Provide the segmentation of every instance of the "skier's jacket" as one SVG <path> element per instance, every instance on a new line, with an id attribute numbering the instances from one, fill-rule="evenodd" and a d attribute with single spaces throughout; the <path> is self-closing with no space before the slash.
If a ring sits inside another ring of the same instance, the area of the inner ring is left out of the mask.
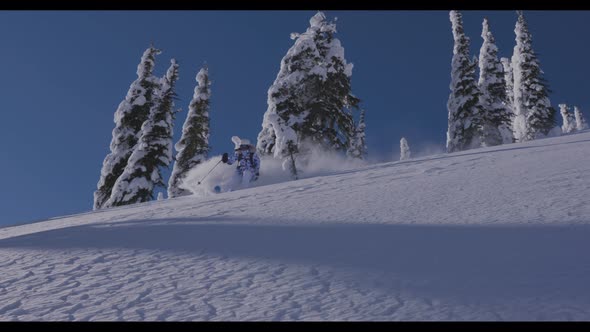
<path id="1" fill-rule="evenodd" d="M 231 165 L 232 164 L 237 161 L 237 172 L 241 175 L 243 175 L 244 171 L 247 170 L 254 176 L 252 180 L 256 180 L 259 174 L 260 160 L 258 156 L 255 151 L 255 147 L 248 145 L 243 145 L 238 149 L 236 149 L 234 155 L 228 157 L 227 164 Z"/>

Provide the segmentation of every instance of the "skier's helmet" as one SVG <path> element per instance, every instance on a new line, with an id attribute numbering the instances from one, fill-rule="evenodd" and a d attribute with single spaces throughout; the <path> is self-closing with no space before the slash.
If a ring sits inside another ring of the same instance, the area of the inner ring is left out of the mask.
<path id="1" fill-rule="evenodd" d="M 248 139 L 242 139 L 236 136 L 232 137 L 232 139 L 233 143 L 234 142 L 236 151 L 241 150 L 250 150 L 252 149 L 252 145 Z"/>

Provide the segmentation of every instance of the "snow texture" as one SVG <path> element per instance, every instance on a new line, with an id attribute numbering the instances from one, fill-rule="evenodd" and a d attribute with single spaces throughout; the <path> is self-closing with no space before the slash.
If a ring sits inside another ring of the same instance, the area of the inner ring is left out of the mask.
<path id="1" fill-rule="evenodd" d="M 0 228 L 0 321 L 115 321 L 283 321 L 302 320 L 391 321 L 396 320 L 463 321 L 590 321 L 590 262 L 585 254 L 590 251 L 590 153 L 590 131 L 577 134 L 367 166 L 304 179 L 203 197 L 187 196 L 56 218 L 26 225 Z"/>

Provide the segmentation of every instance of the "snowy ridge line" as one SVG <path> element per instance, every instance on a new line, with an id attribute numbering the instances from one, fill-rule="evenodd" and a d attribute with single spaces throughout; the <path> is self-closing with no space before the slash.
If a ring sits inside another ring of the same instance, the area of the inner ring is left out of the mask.
<path id="1" fill-rule="evenodd" d="M 22 223 L 10 225 L 0 226 L 0 230 L 7 228 L 30 225 L 37 223 L 52 221 L 89 215 L 100 214 L 125 210 L 140 208 L 151 205 L 162 201 L 153 200 L 153 201 L 138 203 L 130 205 L 121 206 L 89 211 L 85 212 L 76 213 L 54 217 L 38 219 L 31 221 L 26 221 Z"/>
<path id="2" fill-rule="evenodd" d="M 449 153 L 438 153 L 430 155 L 418 157 L 413 157 L 407 160 L 392 161 L 379 163 L 350 169 L 347 170 L 335 171 L 329 174 L 309 177 L 300 179 L 299 181 L 308 179 L 312 179 L 320 177 L 328 177 L 378 169 L 383 168 L 392 167 L 397 165 L 412 164 L 422 162 L 433 161 L 443 159 L 447 159 L 465 156 L 487 154 L 497 152 L 503 152 L 524 149 L 541 148 L 545 146 L 557 145 L 561 144 L 582 143 L 589 141 L 587 140 L 577 140 L 553 144 L 542 144 L 544 140 L 551 139 L 551 137 L 544 137 L 532 141 L 517 143 L 505 144 L 489 147 L 485 147 Z M 568 136 L 578 138 L 574 135 L 582 133 L 590 133 L 590 129 L 571 133 L 561 136 L 562 137 Z"/>
<path id="3" fill-rule="evenodd" d="M 348 174 L 362 171 L 366 171 L 405 164 L 411 164 L 421 162 L 471 155 L 483 154 L 490 152 L 495 152 L 508 151 L 516 149 L 542 147 L 547 145 L 542 144 L 547 140 L 552 138 L 548 137 L 527 142 L 507 144 L 490 147 L 486 147 L 450 153 L 439 153 L 431 155 L 412 158 L 408 160 L 384 162 L 340 171 L 335 171 L 329 174 L 313 176 L 296 180 L 299 181 L 321 177 L 328 177 Z M 17 224 L 1 226 L 0 231 L 10 228 L 38 223 L 65 219 L 97 214 L 102 214 L 111 212 L 124 211 L 132 209 L 140 209 L 155 204 L 169 202 L 170 200 L 185 199 L 202 200 L 202 203 L 207 203 L 209 199 L 216 199 L 220 197 L 198 197 L 188 196 L 186 197 L 170 198 L 163 201 L 156 200 L 128 205 L 77 213 L 55 217 L 34 220 Z M 566 134 L 560 137 L 579 138 L 578 134 L 590 133 L 590 128 L 584 130 Z M 239 192 L 246 190 L 271 186 L 280 185 L 281 183 L 272 184 L 240 190 Z M 580 143 L 584 142 L 586 140 L 581 140 Z M 225 192 L 218 195 L 225 195 Z M 575 140 L 570 143 L 576 143 Z"/>
<path id="4" fill-rule="evenodd" d="M 590 320 L 590 292 L 586 291 L 590 273 L 590 261 L 583 253 L 590 252 L 590 153 L 590 131 L 535 141 L 373 165 L 350 171 L 279 183 L 199 198 L 188 197 L 114 209 L 0 230 L 0 321 L 314 321 L 323 320 L 396 321 L 405 320 L 485 321 Z"/>

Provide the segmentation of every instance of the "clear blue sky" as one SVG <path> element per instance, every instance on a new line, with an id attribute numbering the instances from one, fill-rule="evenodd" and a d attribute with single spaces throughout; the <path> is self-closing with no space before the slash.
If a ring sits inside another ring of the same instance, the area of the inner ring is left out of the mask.
<path id="1" fill-rule="evenodd" d="M 156 74 L 163 75 L 172 56 L 180 62 L 177 106 L 184 110 L 177 116 L 174 142 L 178 140 L 195 83 L 194 77 L 203 63 L 207 62 L 212 80 L 211 133 L 212 154 L 218 154 L 232 149 L 231 135 L 256 139 L 266 107 L 267 90 L 276 77 L 281 59 L 292 44 L 290 32 L 304 32 L 314 11 L 58 11 L 41 12 L 2 11 L 0 15 L 0 105 L 2 117 L 0 123 L 2 189 L 0 193 L 0 226 L 91 210 L 93 196 L 103 159 L 109 151 L 114 113 L 136 75 L 136 68 L 143 51 L 152 42 L 164 52 L 157 57 Z M 354 63 L 352 86 L 367 112 L 367 141 L 370 158 L 377 161 L 387 161 L 397 157 L 400 137 L 406 136 L 413 151 L 426 151 L 444 147 L 447 118 L 446 102 L 449 92 L 452 35 L 447 11 L 325 11 L 328 18 L 338 17 L 338 37 L 342 42 L 347 60 Z M 544 71 L 553 91 L 550 99 L 554 105 L 563 102 L 577 104 L 590 116 L 589 44 L 585 41 L 590 31 L 590 11 L 527 11 L 525 15 Z M 476 55 L 481 45 L 481 20 L 487 15 L 502 56 L 511 56 L 514 43 L 515 11 L 464 11 L 465 30 L 472 42 L 472 55 Z"/>

